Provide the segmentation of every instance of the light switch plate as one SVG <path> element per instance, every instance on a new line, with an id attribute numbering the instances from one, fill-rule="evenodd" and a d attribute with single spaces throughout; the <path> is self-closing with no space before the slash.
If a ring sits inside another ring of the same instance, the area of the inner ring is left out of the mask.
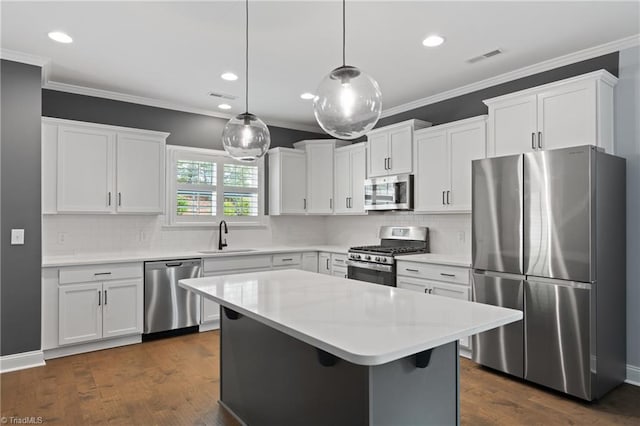
<path id="1" fill-rule="evenodd" d="M 24 243 L 24 229 L 12 229 L 11 232 L 11 245 L 23 245 Z"/>

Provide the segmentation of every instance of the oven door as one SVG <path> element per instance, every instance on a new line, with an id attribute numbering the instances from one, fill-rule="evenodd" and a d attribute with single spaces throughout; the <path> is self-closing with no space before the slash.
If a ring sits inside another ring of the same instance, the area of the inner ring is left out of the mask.
<path id="1" fill-rule="evenodd" d="M 396 287 L 396 275 L 395 266 L 391 265 L 385 265 L 349 260 L 347 261 L 348 269 L 348 278 L 367 282 Z"/>
<path id="2" fill-rule="evenodd" d="M 365 210 L 409 210 L 413 208 L 413 191 L 412 187 L 413 179 L 413 175 L 397 175 L 385 177 L 375 178 L 365 180 Z"/>

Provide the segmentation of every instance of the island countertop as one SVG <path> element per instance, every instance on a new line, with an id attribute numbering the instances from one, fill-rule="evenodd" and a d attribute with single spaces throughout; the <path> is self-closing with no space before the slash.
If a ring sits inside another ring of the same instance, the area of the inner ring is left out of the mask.
<path id="1" fill-rule="evenodd" d="M 280 270 L 180 280 L 181 286 L 297 339 L 355 364 L 372 366 L 386 363 L 522 319 L 522 311 L 413 292 L 402 289 L 298 270 Z"/>

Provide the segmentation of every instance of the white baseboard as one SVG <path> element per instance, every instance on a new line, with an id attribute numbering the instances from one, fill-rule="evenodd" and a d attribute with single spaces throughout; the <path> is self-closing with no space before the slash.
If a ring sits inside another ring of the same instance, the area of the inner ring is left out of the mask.
<path id="1" fill-rule="evenodd" d="M 119 338 L 104 340 L 88 343 L 68 346 L 64 346 L 47 350 L 44 351 L 44 359 L 52 359 L 72 355 L 89 352 L 140 343 L 142 342 L 141 335 L 133 335 Z"/>
<path id="2" fill-rule="evenodd" d="M 204 332 L 219 329 L 220 327 L 220 322 L 221 321 L 218 320 L 210 322 L 199 324 L 199 332 Z"/>
<path id="3" fill-rule="evenodd" d="M 44 366 L 45 364 L 43 350 L 38 350 L 36 351 L 24 352 L 0 357 L 0 373 L 4 373 L 14 371 L 35 367 Z"/>
<path id="4" fill-rule="evenodd" d="M 640 386 L 640 367 L 627 364 L 627 368 L 626 369 L 627 371 L 625 383 L 632 384 L 630 385 Z"/>

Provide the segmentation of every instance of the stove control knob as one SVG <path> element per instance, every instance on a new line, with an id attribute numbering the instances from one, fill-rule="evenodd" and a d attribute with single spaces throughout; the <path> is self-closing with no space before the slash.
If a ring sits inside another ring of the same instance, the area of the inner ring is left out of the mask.
<path id="1" fill-rule="evenodd" d="M 366 260 L 371 260 L 371 256 L 367 255 L 363 258 Z"/>
<path id="2" fill-rule="evenodd" d="M 352 258 L 356 259 L 360 259 L 361 257 L 361 256 L 357 254 L 352 256 L 354 257 Z"/>
<path id="3" fill-rule="evenodd" d="M 387 261 L 387 259 L 383 257 L 383 258 L 380 259 L 381 262 L 386 263 Z"/>
<path id="4" fill-rule="evenodd" d="M 376 256 L 375 259 L 375 261 L 379 261 L 382 259 L 380 257 Z"/>

